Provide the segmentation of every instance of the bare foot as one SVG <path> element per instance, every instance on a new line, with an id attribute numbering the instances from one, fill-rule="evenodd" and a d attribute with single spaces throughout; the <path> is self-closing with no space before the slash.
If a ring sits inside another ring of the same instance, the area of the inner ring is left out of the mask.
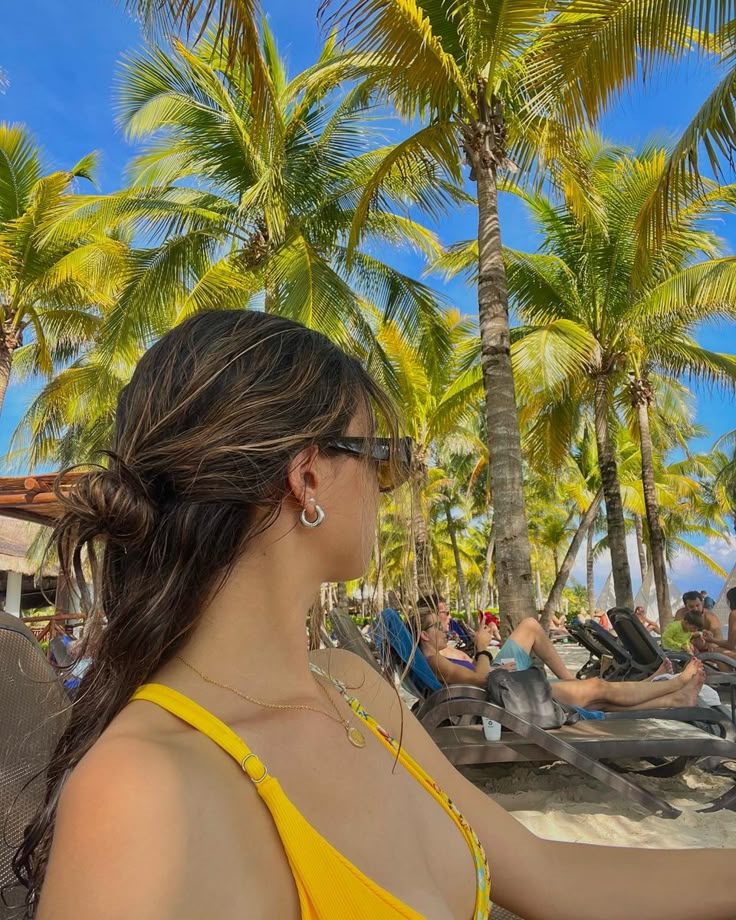
<path id="1" fill-rule="evenodd" d="M 657 677 L 666 674 L 673 674 L 673 666 L 671 661 L 668 657 L 654 673 L 650 678 L 650 680 L 654 680 Z"/>
<path id="2" fill-rule="evenodd" d="M 700 685 L 702 686 L 704 679 L 704 668 L 702 662 L 695 658 L 691 658 L 690 660 L 678 677 L 682 678 L 684 683 L 690 683 L 700 679 Z"/>
<path id="3" fill-rule="evenodd" d="M 697 705 L 698 696 L 704 682 L 704 675 L 699 673 L 692 679 L 688 681 L 684 687 L 668 698 L 670 707 L 692 707 Z"/>

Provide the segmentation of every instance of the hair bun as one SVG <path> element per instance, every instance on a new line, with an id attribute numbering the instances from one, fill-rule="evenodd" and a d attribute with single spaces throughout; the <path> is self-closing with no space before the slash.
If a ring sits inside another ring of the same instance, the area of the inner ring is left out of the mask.
<path id="1" fill-rule="evenodd" d="M 111 469 L 102 468 L 89 472 L 79 478 L 70 491 L 63 498 L 67 511 L 78 519 L 81 526 L 88 531 L 88 535 L 98 534 L 120 543 L 132 543 L 144 538 L 153 529 L 157 516 L 157 511 L 140 478 L 119 461 L 115 461 Z"/>

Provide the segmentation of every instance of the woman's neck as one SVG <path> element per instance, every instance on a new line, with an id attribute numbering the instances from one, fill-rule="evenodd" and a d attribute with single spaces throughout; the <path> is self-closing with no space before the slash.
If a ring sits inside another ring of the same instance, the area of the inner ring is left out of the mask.
<path id="1" fill-rule="evenodd" d="M 181 650 L 179 655 L 214 681 L 232 686 L 254 697 L 270 701 L 315 694 L 314 682 L 310 672 L 306 619 L 309 609 L 318 598 L 319 584 L 309 572 L 307 563 L 291 556 L 284 541 L 261 551 L 250 552 L 235 567 L 223 586 L 206 607 L 196 628 Z M 173 673 L 183 678 L 182 663 L 175 658 L 162 671 L 162 678 Z"/>

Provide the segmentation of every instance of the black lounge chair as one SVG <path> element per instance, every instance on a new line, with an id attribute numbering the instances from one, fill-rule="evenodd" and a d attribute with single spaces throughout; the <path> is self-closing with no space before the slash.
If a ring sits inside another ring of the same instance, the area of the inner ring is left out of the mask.
<path id="1" fill-rule="evenodd" d="M 601 676 L 607 680 L 639 680 L 647 676 L 645 669 L 640 668 L 618 639 L 597 623 L 593 622 L 570 627 L 571 634 L 590 654 L 588 661 L 575 676 L 582 679 L 593 676 Z M 603 656 L 611 658 L 611 665 L 601 674 Z"/>
<path id="2" fill-rule="evenodd" d="M 689 660 L 691 656 L 683 652 L 665 651 L 628 608 L 612 608 L 608 614 L 622 643 L 638 666 L 650 675 L 668 659 L 672 662 L 674 671 L 681 670 Z M 707 684 L 717 690 L 723 702 L 727 702 L 730 707 L 732 720 L 736 725 L 736 660 L 712 651 L 696 655 L 705 665 Z M 728 669 L 722 671 L 719 665 Z"/>
<path id="3" fill-rule="evenodd" d="M 719 710 L 702 707 L 610 713 L 602 720 L 583 721 L 554 730 L 546 730 L 488 702 L 483 688 L 467 685 L 441 686 L 396 610 L 385 610 L 378 619 L 377 624 L 385 657 L 391 656 L 403 663 L 412 691 L 422 697 L 413 711 L 451 762 L 458 766 L 505 762 L 548 762 L 563 760 L 605 784 L 648 810 L 666 817 L 676 817 L 681 813 L 666 801 L 646 791 L 601 761 L 645 760 L 653 763 L 653 767 L 639 772 L 651 775 L 672 775 L 690 761 L 707 757 L 730 759 L 736 758 L 736 730 L 728 718 Z M 487 741 L 483 732 L 482 717 L 499 722 L 504 730 L 499 741 Z M 711 806 L 715 808 L 736 808 L 736 787 Z M 688 723 L 708 724 L 709 731 Z"/>
<path id="4" fill-rule="evenodd" d="M 22 841 L 24 830 L 42 802 L 45 794 L 45 770 L 61 733 L 67 722 L 70 700 L 59 678 L 47 660 L 34 636 L 17 618 L 6 613 L 0 613 L 0 759 L 0 890 L 4 892 L 4 898 L 0 896 L 0 920 L 14 920 L 22 915 L 22 892 L 16 886 L 17 882 L 11 867 L 12 856 Z"/>

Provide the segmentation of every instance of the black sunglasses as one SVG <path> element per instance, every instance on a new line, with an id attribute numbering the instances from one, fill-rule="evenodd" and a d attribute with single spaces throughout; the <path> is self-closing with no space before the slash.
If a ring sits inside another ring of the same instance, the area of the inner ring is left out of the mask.
<path id="1" fill-rule="evenodd" d="M 373 461 L 377 464 L 377 473 L 380 493 L 390 493 L 408 480 L 411 468 L 413 452 L 413 440 L 407 437 L 396 440 L 388 438 L 342 437 L 332 440 L 326 445 L 326 449 L 348 454 Z"/>

